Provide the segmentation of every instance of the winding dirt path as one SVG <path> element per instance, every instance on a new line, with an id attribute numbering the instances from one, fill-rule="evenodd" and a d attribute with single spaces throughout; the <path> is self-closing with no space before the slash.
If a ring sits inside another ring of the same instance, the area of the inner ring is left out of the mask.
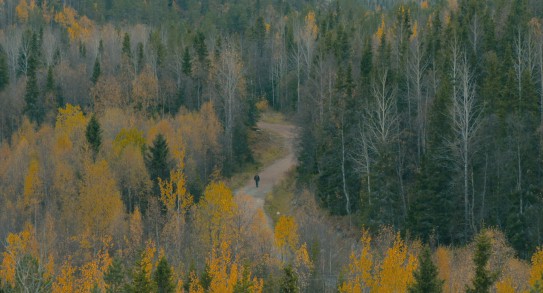
<path id="1" fill-rule="evenodd" d="M 255 200 L 256 208 L 263 208 L 266 195 L 271 192 L 273 187 L 281 182 L 289 170 L 297 164 L 294 149 L 295 132 L 296 128 L 292 125 L 278 124 L 274 123 L 258 122 L 257 126 L 262 129 L 274 132 L 278 134 L 284 138 L 284 142 L 287 153 L 285 156 L 275 161 L 271 164 L 263 167 L 259 171 L 260 181 L 259 186 L 257 189 L 254 181 L 252 178 L 246 182 L 244 186 L 235 191 L 235 195 L 242 194 L 246 194 L 252 196 Z"/>

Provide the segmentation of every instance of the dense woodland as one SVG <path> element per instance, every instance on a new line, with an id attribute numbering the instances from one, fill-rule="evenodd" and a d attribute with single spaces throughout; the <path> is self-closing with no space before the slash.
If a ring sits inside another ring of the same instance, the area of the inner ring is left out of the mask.
<path id="1" fill-rule="evenodd" d="M 539 0 L 239 0 L 0 0 L 0 292 L 407 292 L 543 292 L 543 128 L 543 2 Z M 283 187 L 293 194 L 291 213 L 271 220 L 249 195 L 234 195 L 229 179 L 256 164 L 249 139 L 263 110 L 280 112 L 298 126 L 297 167 Z"/>

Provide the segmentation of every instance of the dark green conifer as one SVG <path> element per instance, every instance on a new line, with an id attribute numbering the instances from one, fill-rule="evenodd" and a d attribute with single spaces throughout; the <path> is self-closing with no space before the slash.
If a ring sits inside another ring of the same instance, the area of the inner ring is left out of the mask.
<path id="1" fill-rule="evenodd" d="M 419 257 L 419 264 L 418 269 L 414 273 L 415 282 L 409 289 L 409 293 L 438 293 L 442 292 L 443 280 L 438 279 L 438 272 L 437 268 L 433 262 L 432 263 L 430 248 L 425 248 L 422 253 Z"/>
<path id="2" fill-rule="evenodd" d="M 100 125 L 96 117 L 97 116 L 93 114 L 86 128 L 86 137 L 87 141 L 90 146 L 91 150 L 92 150 L 93 160 L 95 160 L 100 148 L 102 141 L 102 135 L 101 137 L 102 131 Z"/>
<path id="3" fill-rule="evenodd" d="M 171 293 L 175 291 L 175 284 L 174 286 L 172 271 L 164 255 L 160 260 L 157 266 L 156 270 L 154 274 L 154 280 L 157 286 L 157 293 Z"/>
<path id="4" fill-rule="evenodd" d="M 476 249 L 474 257 L 475 271 L 475 276 L 473 280 L 471 286 L 466 288 L 466 293 L 484 293 L 491 292 L 492 286 L 497 279 L 497 275 L 495 272 L 491 272 L 488 268 L 488 263 L 492 252 L 491 249 L 491 241 L 487 234 L 485 230 L 482 230 L 476 238 Z"/>

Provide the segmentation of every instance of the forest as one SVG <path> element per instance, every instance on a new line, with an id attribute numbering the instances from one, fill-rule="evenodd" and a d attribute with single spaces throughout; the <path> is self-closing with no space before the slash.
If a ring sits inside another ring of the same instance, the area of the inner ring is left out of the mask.
<path id="1" fill-rule="evenodd" d="M 0 0 L 0 292 L 445 292 L 543 292 L 543 0 L 41 0 Z M 291 155 L 297 163 L 268 188 L 264 175 L 260 192 L 243 187 L 257 173 Z M 291 138 L 263 127 L 263 123 L 295 129 Z"/>

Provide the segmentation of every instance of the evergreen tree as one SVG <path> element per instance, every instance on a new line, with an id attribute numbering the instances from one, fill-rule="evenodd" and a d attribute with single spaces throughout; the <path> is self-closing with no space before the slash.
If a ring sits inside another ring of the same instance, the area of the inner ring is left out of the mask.
<path id="1" fill-rule="evenodd" d="M 209 272 L 209 266 L 206 264 L 204 271 L 200 277 L 200 283 L 203 288 L 207 291 L 209 288 L 211 284 L 212 278 Z"/>
<path id="2" fill-rule="evenodd" d="M 46 84 L 46 88 L 45 92 L 48 93 L 53 93 L 55 90 L 55 82 L 54 77 L 53 70 L 52 66 L 49 66 L 47 71 Z"/>
<path id="3" fill-rule="evenodd" d="M 172 271 L 165 257 L 163 256 L 158 263 L 157 268 L 154 274 L 154 280 L 157 286 L 158 293 L 171 293 L 175 291 L 175 286 L 173 280 Z"/>
<path id="4" fill-rule="evenodd" d="M 9 77 L 7 61 L 7 56 L 2 46 L 0 44 L 0 91 L 2 91 L 9 83 Z"/>
<path id="5" fill-rule="evenodd" d="M 123 38 L 122 47 L 122 55 L 126 57 L 128 60 L 132 59 L 132 54 L 130 37 L 128 33 L 125 33 Z"/>
<path id="6" fill-rule="evenodd" d="M 189 49 L 188 47 L 185 47 L 182 59 L 182 71 L 185 75 L 190 77 L 192 74 L 192 60 Z"/>
<path id="7" fill-rule="evenodd" d="M 492 285 L 496 281 L 497 277 L 496 273 L 492 272 L 487 268 L 488 264 L 491 254 L 491 241 L 484 229 L 476 238 L 476 249 L 474 258 L 475 270 L 475 276 L 472 282 L 472 286 L 466 288 L 466 293 L 482 293 L 491 292 Z"/>
<path id="8" fill-rule="evenodd" d="M 145 265 L 143 265 L 141 257 L 137 261 L 133 273 L 133 279 L 131 284 L 127 286 L 126 291 L 136 293 L 148 293 L 155 292 L 156 288 L 153 283 L 148 277 L 149 273 Z"/>
<path id="9" fill-rule="evenodd" d="M 97 56 L 95 60 L 91 81 L 94 85 L 96 84 L 101 74 L 101 67 L 99 57 Z"/>
<path id="10" fill-rule="evenodd" d="M 32 33 L 30 44 L 30 48 L 29 52 L 27 72 L 27 79 L 25 97 L 24 97 L 26 104 L 24 108 L 24 112 L 28 117 L 31 121 L 35 122 L 39 125 L 43 120 L 45 113 L 42 102 L 40 99 L 38 87 L 37 82 L 38 58 L 38 52 L 39 50 L 37 36 L 35 33 Z"/>
<path id="11" fill-rule="evenodd" d="M 299 292 L 297 285 L 298 279 L 298 278 L 292 267 L 290 264 L 283 269 L 284 274 L 280 281 L 280 289 L 279 289 L 281 293 L 295 293 Z"/>
<path id="12" fill-rule="evenodd" d="M 85 133 L 87 141 L 91 148 L 93 156 L 93 160 L 96 160 L 96 157 L 100 149 L 100 148 L 102 141 L 102 131 L 99 123 L 97 119 L 95 114 L 93 114 L 86 128 L 86 133 Z"/>
<path id="13" fill-rule="evenodd" d="M 431 257 L 431 253 L 429 248 L 425 248 L 422 253 L 419 257 L 419 264 L 418 269 L 414 273 L 415 282 L 409 289 L 409 293 L 438 293 L 442 292 L 443 280 L 438 279 L 438 272 L 437 268 L 432 261 Z"/>
<path id="14" fill-rule="evenodd" d="M 165 138 L 162 134 L 158 134 L 153 141 L 153 145 L 149 147 L 149 151 L 146 156 L 146 163 L 151 179 L 155 183 L 155 187 L 158 188 L 157 182 L 158 178 L 165 180 L 169 178 L 170 165 L 169 150 L 167 142 Z"/>
<path id="15" fill-rule="evenodd" d="M 120 258 L 114 258 L 111 264 L 104 275 L 104 280 L 107 285 L 107 293 L 117 293 L 124 292 L 125 280 L 124 274 L 124 270 Z"/>
<path id="16" fill-rule="evenodd" d="M 136 55 L 137 53 L 137 67 L 140 73 L 144 66 L 144 60 L 145 62 L 144 55 L 144 48 L 142 43 L 140 41 L 137 46 L 137 50 Z"/>

